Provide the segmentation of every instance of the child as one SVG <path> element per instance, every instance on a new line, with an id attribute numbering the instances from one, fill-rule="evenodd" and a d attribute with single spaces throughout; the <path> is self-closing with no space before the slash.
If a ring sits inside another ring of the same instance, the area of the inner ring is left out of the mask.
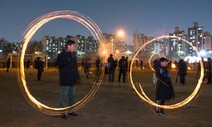
<path id="1" fill-rule="evenodd" d="M 164 105 L 165 104 L 165 100 L 168 100 L 174 97 L 175 96 L 174 93 L 170 76 L 167 66 L 168 64 L 168 60 L 166 58 L 162 57 L 161 59 L 160 57 L 160 66 L 157 68 L 156 68 L 155 72 L 158 79 L 157 85 L 156 88 L 156 103 L 160 105 Z M 165 113 L 163 108 L 155 107 L 155 111 L 156 115 L 165 115 Z"/>

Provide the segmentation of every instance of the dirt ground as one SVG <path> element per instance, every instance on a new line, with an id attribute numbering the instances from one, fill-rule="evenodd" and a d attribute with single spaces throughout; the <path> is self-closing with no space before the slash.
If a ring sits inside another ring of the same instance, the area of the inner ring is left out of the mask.
<path id="1" fill-rule="evenodd" d="M 161 127 L 212 127 L 212 85 L 204 84 L 197 98 L 187 105 L 181 108 L 173 110 L 166 110 L 166 116 L 156 116 L 154 113 L 154 107 L 150 106 L 142 101 L 136 94 L 128 83 L 117 83 L 117 75 L 114 83 L 109 83 L 105 76 L 104 82 L 93 99 L 83 107 L 77 111 L 78 117 L 70 116 L 66 119 L 59 117 L 50 116 L 42 113 L 32 107 L 24 98 L 20 90 L 17 78 L 17 70 L 13 69 L 8 73 L 6 73 L 5 69 L 0 69 L 0 127 L 154 127 L 152 126 Z M 56 107 L 58 104 L 59 96 L 58 73 L 57 69 L 50 69 L 43 72 L 42 81 L 36 81 L 36 70 L 26 70 L 26 76 L 29 88 L 33 96 L 43 103 Z M 171 100 L 168 104 L 175 103 L 182 100 L 188 96 L 195 87 L 195 79 L 196 81 L 195 73 L 189 73 L 187 77 L 187 84 L 184 86 L 174 85 L 176 96 L 175 100 Z M 154 86 L 150 85 L 152 74 L 148 71 L 136 72 L 134 77 L 136 81 L 141 81 L 144 89 L 151 99 L 154 99 Z M 81 84 L 77 86 L 76 101 L 80 100 L 88 91 L 91 87 L 94 79 L 86 79 L 82 73 L 81 78 Z"/>

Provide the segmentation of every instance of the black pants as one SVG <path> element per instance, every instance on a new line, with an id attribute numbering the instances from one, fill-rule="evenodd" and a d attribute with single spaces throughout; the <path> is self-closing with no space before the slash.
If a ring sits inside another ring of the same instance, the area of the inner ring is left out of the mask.
<path id="1" fill-rule="evenodd" d="M 125 75 L 125 70 L 121 70 L 120 68 L 119 73 L 118 82 L 120 82 L 121 76 L 122 74 L 123 76 L 123 81 L 125 84 L 125 77 L 126 73 Z"/>
<path id="2" fill-rule="evenodd" d="M 40 81 L 41 80 L 42 72 L 41 70 L 38 70 L 37 79 L 38 80 Z"/>
<path id="3" fill-rule="evenodd" d="M 155 107 L 155 112 L 158 113 L 164 113 L 164 109 L 163 108 Z M 160 105 L 164 105 L 165 104 L 165 100 L 156 100 L 156 103 Z"/>
<path id="4" fill-rule="evenodd" d="M 179 75 L 180 79 L 180 82 L 183 86 L 185 83 L 185 74 L 181 74 Z"/>
<path id="5" fill-rule="evenodd" d="M 99 73 L 99 68 L 101 67 L 97 66 L 96 69 L 96 75 L 100 74 Z"/>
<path id="6" fill-rule="evenodd" d="M 109 70 L 109 82 L 114 82 L 114 76 L 115 70 L 113 69 L 111 70 Z"/>

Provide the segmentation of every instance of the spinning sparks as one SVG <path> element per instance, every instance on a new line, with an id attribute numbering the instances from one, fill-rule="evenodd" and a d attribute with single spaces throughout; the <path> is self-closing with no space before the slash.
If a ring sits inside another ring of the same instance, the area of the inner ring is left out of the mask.
<path id="1" fill-rule="evenodd" d="M 143 90 L 141 85 L 139 82 L 139 90 L 136 88 L 132 78 L 132 64 L 130 66 L 130 73 L 128 77 L 130 81 L 130 83 L 132 87 L 135 91 L 138 96 L 144 101 L 149 104 L 153 106 L 156 106 L 161 108 L 170 109 L 174 109 L 182 107 L 187 104 L 194 99 L 194 98 L 197 94 L 201 87 L 202 82 L 204 75 L 204 68 L 203 63 L 204 62 L 200 61 L 201 72 L 200 73 L 200 77 L 196 86 L 196 87 L 192 93 L 184 100 L 175 104 L 169 105 L 159 105 L 154 102 L 150 99 L 149 99 Z M 135 54 L 132 59 L 132 63 L 136 60 L 136 57 L 141 50 L 147 45 L 157 40 L 165 38 L 176 38 L 183 41 L 187 43 L 191 46 L 192 46 L 195 52 L 197 53 L 198 57 L 200 57 L 200 55 L 197 51 L 197 48 L 192 45 L 191 43 L 184 39 L 179 37 L 173 36 L 161 36 L 157 38 L 156 38 L 146 43 L 140 47 L 140 48 Z M 142 92 L 139 92 L 140 91 Z"/>
<path id="2" fill-rule="evenodd" d="M 20 59 L 19 72 L 20 86 L 22 93 L 27 101 L 35 108 L 40 111 L 47 114 L 52 115 L 61 115 L 61 114 L 66 112 L 71 109 L 73 111 L 75 111 L 80 108 L 88 102 L 95 94 L 99 88 L 103 78 L 104 72 L 103 68 L 101 68 L 100 72 L 97 79 L 88 93 L 84 98 L 76 103 L 72 106 L 67 107 L 63 108 L 54 108 L 43 104 L 37 100 L 33 97 L 28 89 L 24 70 L 24 58 L 26 49 L 29 42 L 32 37 L 39 28 L 46 23 L 50 21 L 55 19 L 62 18 L 73 20 L 85 26 L 92 34 L 98 42 L 102 42 L 103 39 L 102 34 L 98 26 L 89 17 L 74 11 L 65 10 L 61 11 L 57 11 L 45 14 L 45 15 L 39 17 L 29 24 L 22 36 L 23 36 L 22 43 L 22 49 Z"/>

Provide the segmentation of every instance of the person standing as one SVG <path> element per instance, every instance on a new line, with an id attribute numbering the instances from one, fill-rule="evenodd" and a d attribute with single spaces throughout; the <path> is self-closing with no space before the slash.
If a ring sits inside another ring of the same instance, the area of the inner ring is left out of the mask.
<path id="1" fill-rule="evenodd" d="M 96 75 L 100 74 L 99 73 L 99 69 L 101 64 L 100 58 L 98 57 L 95 63 L 96 67 Z"/>
<path id="2" fill-rule="evenodd" d="M 128 65 L 129 67 L 128 61 L 128 57 L 126 57 L 125 62 L 125 72 L 127 75 L 128 67 L 129 69 Z"/>
<path id="3" fill-rule="evenodd" d="M 43 60 L 42 62 L 41 57 L 37 57 L 37 61 L 36 59 L 35 64 L 38 74 L 37 72 L 37 80 L 40 81 L 41 79 L 42 74 L 43 70 Z"/>
<path id="4" fill-rule="evenodd" d="M 60 89 L 60 94 L 59 107 L 62 108 L 66 107 L 67 106 L 72 106 L 74 103 L 75 90 L 75 86 L 77 82 L 78 76 L 78 69 L 76 51 L 76 44 L 74 41 L 70 40 L 68 40 L 66 44 L 66 48 L 62 50 L 62 51 L 58 56 L 57 63 L 59 70 L 59 80 L 61 91 Z M 77 114 L 71 109 L 68 113 L 68 115 L 77 116 Z M 67 117 L 67 113 L 63 113 L 61 117 L 65 119 Z"/>
<path id="5" fill-rule="evenodd" d="M 7 60 L 7 72 L 9 72 L 10 64 L 10 56 Z"/>
<path id="6" fill-rule="evenodd" d="M 166 58 L 162 57 L 161 59 L 160 57 L 160 66 L 154 71 L 156 71 L 156 75 L 158 79 L 158 81 L 156 87 L 156 103 L 160 105 L 164 105 L 165 104 L 165 100 L 168 100 L 175 97 L 174 91 L 172 86 L 171 77 L 170 79 L 170 74 L 167 67 L 168 63 L 168 60 Z M 164 109 L 163 108 L 155 107 L 155 111 L 156 115 L 165 115 Z"/>
<path id="7" fill-rule="evenodd" d="M 211 84 L 211 69 L 212 71 L 211 66 L 211 58 L 208 58 L 207 64 L 206 68 L 207 66 L 207 71 L 206 69 L 207 73 L 207 76 L 208 80 L 207 84 Z"/>
<path id="8" fill-rule="evenodd" d="M 187 74 L 187 65 L 183 59 L 180 59 L 178 65 L 178 74 L 180 78 L 180 85 L 185 85 L 185 77 Z"/>
<path id="9" fill-rule="evenodd" d="M 109 82 L 114 82 L 115 66 L 115 61 L 112 54 L 110 54 L 110 56 L 107 60 L 108 64 L 109 76 Z"/>
<path id="10" fill-rule="evenodd" d="M 125 61 L 126 63 L 126 61 L 124 56 L 123 55 L 119 61 L 119 74 L 118 81 L 120 84 L 121 75 L 123 75 L 123 81 L 125 84 L 125 75 L 126 69 L 125 71 L 126 67 Z"/>
<path id="11" fill-rule="evenodd" d="M 140 60 L 140 64 L 141 70 L 145 69 L 143 67 L 143 62 L 144 61 Z"/>
<path id="12" fill-rule="evenodd" d="M 30 59 L 28 59 L 26 63 L 26 65 L 27 71 L 30 67 L 30 62 L 31 64 Z"/>
<path id="13" fill-rule="evenodd" d="M 84 62 L 84 72 L 86 76 L 86 78 L 89 78 L 90 68 L 90 64 L 88 63 L 88 59 L 85 59 Z"/>

